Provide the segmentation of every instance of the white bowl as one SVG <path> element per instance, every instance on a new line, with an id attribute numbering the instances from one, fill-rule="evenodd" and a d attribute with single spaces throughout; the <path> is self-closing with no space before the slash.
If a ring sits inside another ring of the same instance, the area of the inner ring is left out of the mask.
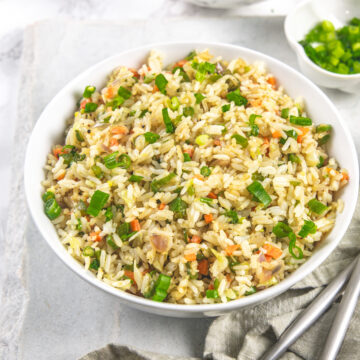
<path id="1" fill-rule="evenodd" d="M 191 3 L 198 6 L 205 7 L 220 9 L 230 9 L 240 5 L 245 5 L 254 3 L 259 2 L 265 0 L 183 0 L 186 2 Z"/>
<path id="2" fill-rule="evenodd" d="M 215 316 L 247 306 L 264 302 L 282 293 L 309 274 L 323 262 L 338 244 L 348 227 L 355 208 L 359 182 L 357 154 L 350 133 L 335 107 L 323 92 L 302 75 L 282 62 L 258 52 L 234 45 L 207 43 L 188 43 L 169 43 L 150 45 L 130 50 L 111 57 L 95 65 L 82 73 L 63 88 L 46 107 L 35 125 L 27 148 L 25 164 L 25 187 L 27 202 L 35 223 L 42 235 L 59 258 L 78 275 L 93 285 L 118 297 L 120 301 L 138 309 L 157 314 L 180 317 L 192 317 Z M 307 111 L 316 123 L 330 123 L 333 127 L 333 137 L 329 146 L 329 153 L 336 157 L 342 166 L 349 170 L 350 182 L 343 190 L 341 196 L 344 200 L 345 206 L 343 213 L 339 214 L 334 229 L 318 247 L 310 259 L 286 279 L 274 286 L 250 296 L 224 304 L 198 305 L 183 305 L 155 302 L 116 289 L 98 280 L 68 253 L 60 242 L 54 227 L 44 213 L 41 195 L 43 190 L 41 184 L 44 178 L 44 165 L 53 145 L 63 140 L 66 119 L 71 118 L 76 107 L 76 103 L 86 85 L 92 84 L 99 88 L 103 87 L 109 73 L 119 65 L 137 67 L 144 63 L 149 52 L 153 47 L 165 54 L 165 64 L 170 63 L 182 58 L 193 49 L 202 50 L 208 48 L 212 54 L 219 55 L 228 60 L 241 57 L 251 63 L 258 60 L 265 62 L 269 70 L 285 88 L 288 94 L 294 98 L 302 95 L 305 99 Z M 76 286 L 75 282 L 68 287 Z"/>
<path id="3" fill-rule="evenodd" d="M 303 73 L 317 84 L 329 88 L 333 88 L 352 93 L 360 93 L 360 74 L 343 75 L 331 72 L 324 69 L 317 65 L 309 59 L 299 41 L 304 39 L 305 35 L 319 22 L 323 20 L 330 20 L 336 28 L 343 26 L 353 17 L 360 17 L 360 2 L 356 0 L 306 0 L 294 8 L 286 17 L 284 26 L 285 34 L 290 45 L 296 53 L 299 65 Z"/>

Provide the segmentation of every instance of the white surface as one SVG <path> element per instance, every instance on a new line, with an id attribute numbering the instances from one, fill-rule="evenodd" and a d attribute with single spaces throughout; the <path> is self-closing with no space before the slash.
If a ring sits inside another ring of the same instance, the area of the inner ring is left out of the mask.
<path id="1" fill-rule="evenodd" d="M 316 24 L 325 19 L 332 21 L 336 29 L 345 25 L 351 18 L 360 16 L 360 8 L 358 0 L 308 0 L 303 2 L 293 9 L 286 18 L 284 27 L 286 36 L 290 45 L 296 53 L 299 65 L 304 74 L 318 85 L 342 90 L 351 93 L 360 93 L 360 74 L 343 75 L 327 71 L 318 66 L 309 59 L 299 41 L 304 39 L 305 36 Z"/>
<path id="2" fill-rule="evenodd" d="M 359 183 L 358 164 L 356 150 L 346 123 L 342 121 L 337 110 L 325 95 L 305 77 L 288 66 L 272 58 L 251 50 L 232 45 L 224 45 L 198 42 L 178 43 L 172 42 L 153 46 L 151 45 L 121 53 L 101 62 L 82 73 L 62 89 L 45 109 L 38 120 L 32 133 L 26 153 L 25 172 L 25 187 L 27 200 L 32 216 L 42 235 L 56 253 L 72 270 L 92 284 L 112 294 L 133 307 L 150 312 L 169 316 L 188 317 L 212 316 L 226 313 L 243 307 L 260 303 L 280 294 L 302 279 L 322 263 L 330 254 L 340 241 L 347 229 L 355 209 Z M 44 213 L 41 195 L 43 191 L 41 184 L 45 178 L 43 168 L 49 151 L 62 136 L 65 129 L 64 119 L 72 117 L 78 98 L 86 84 L 93 84 L 98 89 L 104 86 L 104 80 L 110 72 L 120 64 L 139 69 L 153 47 L 164 54 L 164 64 L 174 63 L 194 49 L 203 50 L 207 49 L 216 56 L 220 56 L 229 61 L 241 56 L 248 62 L 262 61 L 291 97 L 296 98 L 303 96 L 307 113 L 316 124 L 329 123 L 333 128 L 333 136 L 328 147 L 329 155 L 336 158 L 343 168 L 347 169 L 351 180 L 342 192 L 341 196 L 345 204 L 344 211 L 338 215 L 334 228 L 310 258 L 296 271 L 278 284 L 251 296 L 224 304 L 206 305 L 180 305 L 155 302 L 120 291 L 100 281 L 89 271 L 84 270 L 83 266 L 71 257 L 60 242 L 55 229 Z"/>

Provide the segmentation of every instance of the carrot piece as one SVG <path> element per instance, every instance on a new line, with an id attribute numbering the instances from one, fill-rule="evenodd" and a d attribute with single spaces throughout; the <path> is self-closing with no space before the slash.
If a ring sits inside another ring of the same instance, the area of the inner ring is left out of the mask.
<path id="1" fill-rule="evenodd" d="M 133 281 L 135 282 L 134 276 L 134 272 L 130 270 L 124 270 L 124 275 L 129 278 Z"/>
<path id="2" fill-rule="evenodd" d="M 165 208 L 166 204 L 162 203 L 160 204 L 159 205 L 159 210 L 163 210 Z"/>
<path id="3" fill-rule="evenodd" d="M 89 98 L 85 98 L 87 99 L 82 100 L 80 104 L 80 109 L 85 109 L 85 105 L 90 102 L 91 102 L 91 99 Z"/>
<path id="4" fill-rule="evenodd" d="M 226 279 L 230 284 L 232 280 L 232 279 L 230 274 L 226 274 Z"/>
<path id="5" fill-rule="evenodd" d="M 59 158 L 60 155 L 63 154 L 63 149 L 62 151 L 63 147 L 62 146 L 58 146 L 53 149 L 53 153 L 56 158 Z"/>
<path id="6" fill-rule="evenodd" d="M 208 275 L 209 265 L 209 263 L 207 259 L 202 259 L 204 260 L 199 261 L 198 266 L 198 270 L 201 275 Z"/>
<path id="7" fill-rule="evenodd" d="M 272 132 L 272 137 L 275 138 L 281 138 L 282 136 L 281 132 L 278 130 L 274 130 L 276 131 Z"/>
<path id="8" fill-rule="evenodd" d="M 90 233 L 90 237 L 91 237 L 93 241 L 99 242 L 103 239 L 102 238 L 100 235 L 100 231 L 96 231 L 98 232 L 92 232 Z"/>
<path id="9" fill-rule="evenodd" d="M 226 254 L 229 256 L 231 256 L 240 246 L 239 244 L 235 244 L 233 245 L 229 245 L 225 250 Z"/>
<path id="10" fill-rule="evenodd" d="M 197 235 L 193 235 L 191 239 L 190 238 L 189 242 L 194 243 L 201 243 L 201 238 Z"/>
<path id="11" fill-rule="evenodd" d="M 221 141 L 218 139 L 214 139 L 213 142 L 214 146 L 220 146 L 221 145 Z"/>
<path id="12" fill-rule="evenodd" d="M 204 180 L 202 176 L 198 174 L 196 174 L 195 173 L 194 178 L 198 178 L 196 179 L 203 181 Z"/>
<path id="13" fill-rule="evenodd" d="M 110 132 L 112 133 L 110 134 L 117 134 L 115 135 L 122 134 L 127 134 L 128 130 L 125 126 L 116 126 L 112 128 Z"/>
<path id="14" fill-rule="evenodd" d="M 253 107 L 261 106 L 262 105 L 262 101 L 261 99 L 258 99 L 250 101 L 250 105 Z"/>
<path id="15" fill-rule="evenodd" d="M 133 73 L 134 77 L 139 78 L 140 76 L 136 69 L 132 68 L 128 68 L 129 71 Z"/>
<path id="16" fill-rule="evenodd" d="M 190 148 L 183 150 L 183 154 L 184 153 L 190 154 L 188 155 L 192 158 L 194 151 L 194 149 L 193 148 Z"/>
<path id="17" fill-rule="evenodd" d="M 190 261 L 195 261 L 196 259 L 196 254 L 194 253 L 190 253 L 192 254 L 187 254 L 184 256 L 187 261 L 192 262 Z"/>
<path id="18" fill-rule="evenodd" d="M 272 261 L 272 257 L 269 255 L 266 254 L 264 255 L 267 262 L 271 262 Z"/>
<path id="19" fill-rule="evenodd" d="M 214 285 L 212 284 L 210 284 L 208 288 L 208 290 L 213 290 L 214 289 Z"/>
<path id="20" fill-rule="evenodd" d="M 64 179 L 65 175 L 65 172 L 63 173 L 56 178 L 56 180 L 59 180 L 57 181 Z"/>
<path id="21" fill-rule="evenodd" d="M 342 176 L 341 180 L 347 180 L 348 181 L 349 180 L 349 176 L 348 173 L 344 172 L 342 172 Z"/>
<path id="22" fill-rule="evenodd" d="M 282 254 L 282 251 L 278 248 L 277 247 L 267 243 L 263 245 L 263 247 L 266 251 L 266 255 L 273 257 L 275 259 L 279 258 Z"/>
<path id="23" fill-rule="evenodd" d="M 138 220 L 139 219 L 135 219 L 131 221 L 130 224 L 131 229 L 133 232 L 138 231 L 140 231 L 141 227 L 140 228 L 140 224 Z"/>
<path id="24" fill-rule="evenodd" d="M 108 86 L 105 92 L 105 97 L 108 98 L 113 98 L 114 94 L 114 88 L 112 86 Z"/>
<path id="25" fill-rule="evenodd" d="M 205 214 L 204 217 L 205 222 L 208 224 L 212 222 L 213 220 L 213 215 L 211 214 Z"/>
<path id="26" fill-rule="evenodd" d="M 302 143 L 303 137 L 309 132 L 309 128 L 304 127 L 300 127 L 299 130 L 301 130 L 302 134 L 301 135 L 299 134 L 297 138 L 297 142 L 300 143 Z"/>
<path id="27" fill-rule="evenodd" d="M 155 93 L 160 90 L 159 89 L 157 86 L 157 85 L 154 85 L 152 92 L 153 93 Z"/>
<path id="28" fill-rule="evenodd" d="M 174 67 L 183 67 L 187 61 L 188 60 L 182 59 L 184 60 L 181 60 L 174 64 Z"/>
<path id="29" fill-rule="evenodd" d="M 272 76 L 273 77 L 269 77 L 267 80 L 267 81 L 275 90 L 276 86 L 276 78 Z"/>
<path id="30" fill-rule="evenodd" d="M 206 196 L 209 198 L 213 199 L 217 199 L 217 195 L 212 192 L 211 192 Z"/>
<path id="31" fill-rule="evenodd" d="M 111 140 L 110 141 L 109 143 L 110 147 L 116 146 L 120 143 L 118 143 L 118 139 L 117 139 L 113 137 L 109 139 Z"/>

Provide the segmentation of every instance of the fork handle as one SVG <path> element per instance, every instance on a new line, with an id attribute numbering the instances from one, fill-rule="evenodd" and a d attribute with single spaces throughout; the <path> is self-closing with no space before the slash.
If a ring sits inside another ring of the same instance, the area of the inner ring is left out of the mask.
<path id="1" fill-rule="evenodd" d="M 322 353 L 319 360 L 331 360 L 335 359 L 342 344 L 353 313 L 357 303 L 360 292 L 360 258 L 356 262 L 355 268 L 352 274 L 335 317 L 329 333 Z"/>

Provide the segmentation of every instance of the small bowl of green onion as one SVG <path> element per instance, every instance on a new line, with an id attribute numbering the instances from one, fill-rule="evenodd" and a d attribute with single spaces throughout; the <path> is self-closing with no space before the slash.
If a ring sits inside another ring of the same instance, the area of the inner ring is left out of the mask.
<path id="1" fill-rule="evenodd" d="M 317 84 L 329 88 L 333 88 L 352 93 L 360 93 L 360 2 L 356 0 L 307 0 L 298 5 L 285 19 L 285 34 L 290 45 L 296 53 L 299 65 L 303 73 Z"/>

